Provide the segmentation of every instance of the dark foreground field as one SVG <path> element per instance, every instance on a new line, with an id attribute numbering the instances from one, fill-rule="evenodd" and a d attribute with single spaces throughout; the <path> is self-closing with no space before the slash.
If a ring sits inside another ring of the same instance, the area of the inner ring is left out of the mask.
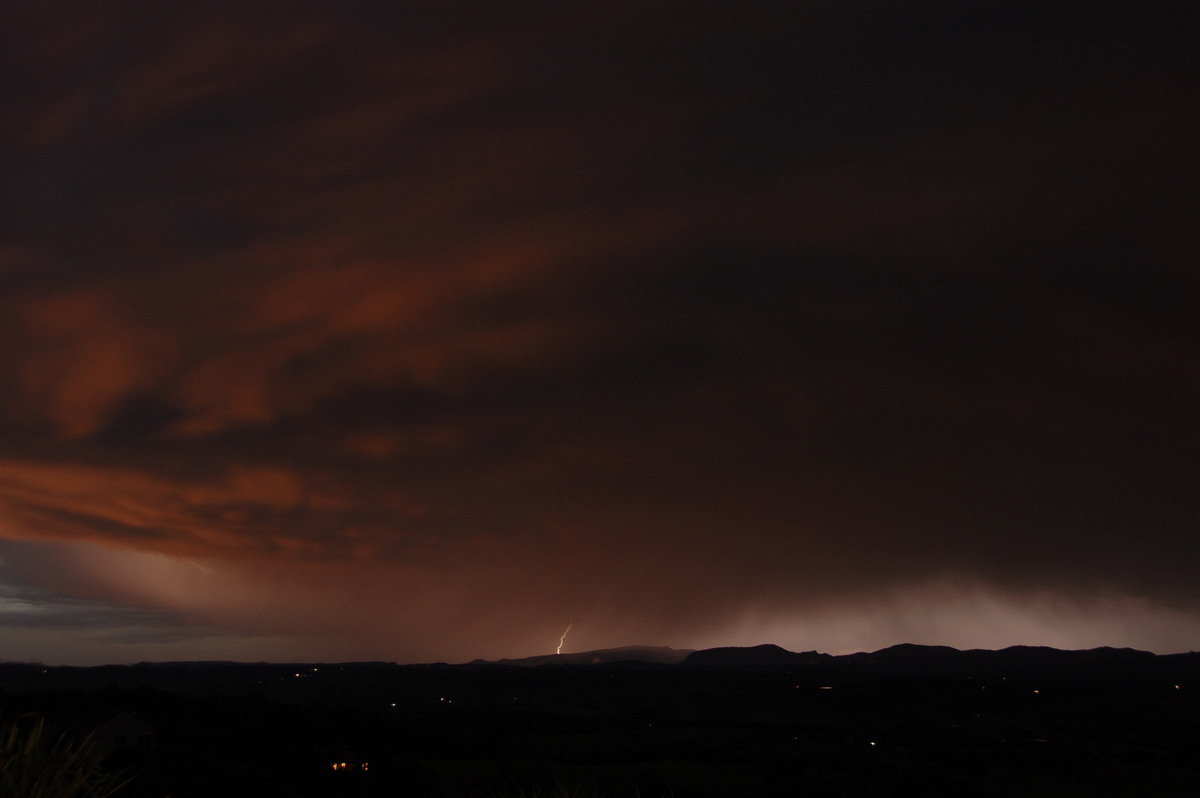
<path id="1" fill-rule="evenodd" d="M 671 665 L 639 663 L 526 667 L 470 666 L 172 664 L 93 668 L 0 665 L 0 720 L 40 714 L 52 728 L 76 736 L 96 729 L 106 769 L 126 768 L 134 778 L 118 796 L 192 798 L 358 796 L 584 796 L 918 795 L 1005 796 L 1190 795 L 1200 783 L 1200 676 L 1195 656 L 971 659 L 946 660 L 945 651 L 906 648 L 871 657 L 763 662 L 708 659 Z"/>

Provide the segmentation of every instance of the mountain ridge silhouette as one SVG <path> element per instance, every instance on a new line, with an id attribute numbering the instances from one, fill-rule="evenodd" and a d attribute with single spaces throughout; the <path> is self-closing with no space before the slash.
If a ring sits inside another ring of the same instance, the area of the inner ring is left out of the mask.
<path id="1" fill-rule="evenodd" d="M 815 651 L 795 652 L 769 643 L 752 646 L 734 646 L 692 650 L 658 646 L 630 646 L 490 661 L 478 659 L 464 665 L 471 666 L 543 667 L 548 666 L 585 667 L 589 666 L 672 667 L 691 669 L 736 670 L 790 669 L 797 668 L 860 672 L 937 673 L 1004 671 L 1067 671 L 1077 668 L 1093 671 L 1136 671 L 1177 667 L 1200 668 L 1200 651 L 1162 655 L 1131 648 L 1104 646 L 1087 649 L 1060 649 L 1051 647 L 1015 645 L 1000 649 L 959 649 L 948 646 L 903 643 L 868 652 L 834 655 Z"/>

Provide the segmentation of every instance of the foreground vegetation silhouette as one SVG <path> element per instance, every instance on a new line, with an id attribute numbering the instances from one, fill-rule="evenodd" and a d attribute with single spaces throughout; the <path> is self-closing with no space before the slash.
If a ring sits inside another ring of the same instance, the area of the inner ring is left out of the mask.
<path id="1" fill-rule="evenodd" d="M 105 772 L 99 766 L 89 738 L 73 743 L 64 734 L 52 735 L 46 728 L 42 718 L 27 718 L 8 722 L 0 721 L 0 796 L 16 798 L 106 798 L 115 794 L 127 781 L 122 775 Z"/>

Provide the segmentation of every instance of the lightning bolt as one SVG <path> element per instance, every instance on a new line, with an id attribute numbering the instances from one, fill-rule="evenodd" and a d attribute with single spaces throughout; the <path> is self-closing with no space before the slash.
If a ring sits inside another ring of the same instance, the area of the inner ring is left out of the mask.
<path id="1" fill-rule="evenodd" d="M 573 624 L 572 620 L 564 631 L 560 638 L 559 644 L 556 649 L 556 654 L 561 654 L 561 650 L 564 643 L 565 639 L 571 628 Z"/>

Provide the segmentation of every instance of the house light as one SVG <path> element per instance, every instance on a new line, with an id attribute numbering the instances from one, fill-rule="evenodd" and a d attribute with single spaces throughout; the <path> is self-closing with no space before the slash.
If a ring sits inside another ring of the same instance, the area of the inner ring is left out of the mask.
<path id="1" fill-rule="evenodd" d="M 349 762 L 336 762 L 330 764 L 333 771 L 344 771 L 352 768 Z M 369 770 L 369 763 L 364 762 L 357 765 L 357 768 L 365 772 Z"/>

